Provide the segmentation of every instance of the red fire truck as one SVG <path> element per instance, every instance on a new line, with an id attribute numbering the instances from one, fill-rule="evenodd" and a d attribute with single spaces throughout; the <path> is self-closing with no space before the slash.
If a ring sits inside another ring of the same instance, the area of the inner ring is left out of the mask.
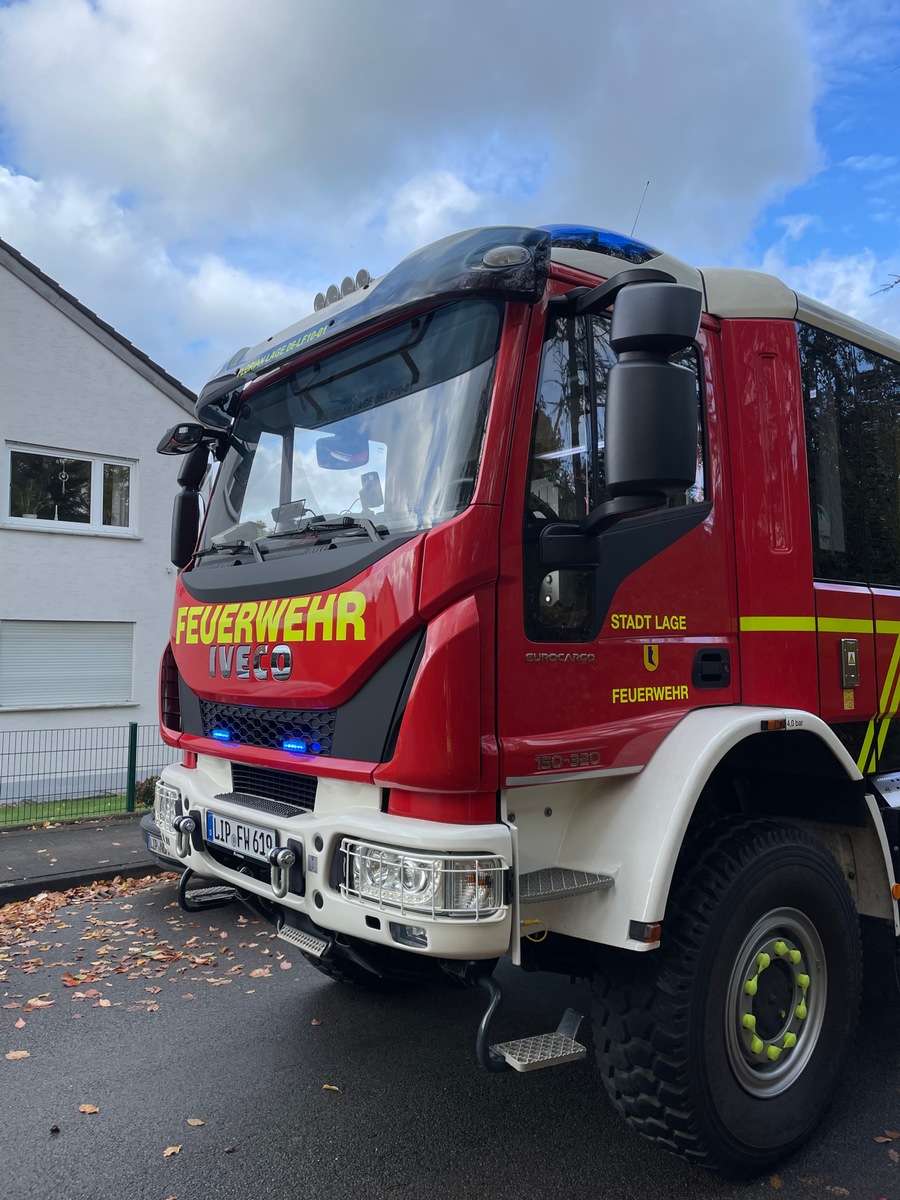
<path id="1" fill-rule="evenodd" d="M 163 772 L 148 833 L 155 853 L 181 869 L 181 903 L 190 910 L 240 900 L 261 914 L 323 974 L 362 986 L 416 978 L 485 989 L 486 1009 L 475 1043 L 488 1070 L 527 1070 L 586 1057 L 574 1011 L 552 1033 L 494 1044 L 489 1030 L 502 995 L 493 973 L 497 960 L 592 980 L 596 1058 L 612 1103 L 637 1131 L 694 1162 L 730 1172 L 762 1171 L 809 1136 L 835 1091 L 857 1018 L 861 981 L 860 916 L 898 936 L 900 769 L 900 343 L 759 273 L 691 267 L 636 240 L 589 227 L 471 230 L 425 247 L 376 281 L 363 272 L 317 297 L 314 315 L 233 358 L 201 392 L 196 417 L 165 435 L 159 449 L 182 455 L 173 525 L 172 560 L 181 568 L 160 676 L 161 733 L 183 758 Z M 212 460 L 218 469 L 201 529 L 200 494 Z"/>

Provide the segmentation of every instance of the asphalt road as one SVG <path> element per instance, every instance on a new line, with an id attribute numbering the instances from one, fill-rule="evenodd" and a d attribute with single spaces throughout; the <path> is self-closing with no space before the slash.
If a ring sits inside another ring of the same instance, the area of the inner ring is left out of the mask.
<path id="1" fill-rule="evenodd" d="M 0 951 L 0 1193 L 10 1200 L 244 1200 L 280 1195 L 340 1200 L 572 1197 L 756 1197 L 778 1191 L 780 1198 L 900 1198 L 900 1142 L 875 1143 L 874 1137 L 900 1126 L 900 1003 L 881 987 L 868 1000 L 842 1095 L 814 1140 L 774 1176 L 739 1185 L 699 1172 L 653 1148 L 623 1125 L 607 1103 L 592 1062 L 524 1075 L 488 1075 L 474 1061 L 474 1033 L 483 1008 L 480 993 L 407 990 L 384 997 L 332 984 L 235 907 L 190 918 L 175 907 L 171 882 L 56 911 L 45 928 Z M 497 1032 L 500 1038 L 550 1030 L 568 1004 L 587 1010 L 587 989 L 550 976 L 527 976 L 501 965 L 506 1002 Z M 67 988 L 63 974 L 95 976 Z M 10 929 L 0 910 L 0 946 Z"/>

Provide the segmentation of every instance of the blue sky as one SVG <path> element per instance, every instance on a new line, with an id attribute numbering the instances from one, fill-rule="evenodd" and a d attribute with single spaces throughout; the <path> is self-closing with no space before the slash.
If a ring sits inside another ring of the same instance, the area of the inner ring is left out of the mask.
<path id="1" fill-rule="evenodd" d="M 900 269 L 900 0 L 690 0 L 635 0 L 627 6 L 596 0 L 564 0 L 550 8 L 533 0 L 454 0 L 452 7 L 401 0 L 335 0 L 327 6 L 292 0 L 0 0 L 0 235 L 193 389 L 239 346 L 255 343 L 308 313 L 314 293 L 363 265 L 378 275 L 419 245 L 457 229 L 492 223 L 582 222 L 629 232 L 649 178 L 636 235 L 699 265 L 734 265 L 773 271 L 801 290 L 900 335 L 900 289 L 878 293 Z"/>

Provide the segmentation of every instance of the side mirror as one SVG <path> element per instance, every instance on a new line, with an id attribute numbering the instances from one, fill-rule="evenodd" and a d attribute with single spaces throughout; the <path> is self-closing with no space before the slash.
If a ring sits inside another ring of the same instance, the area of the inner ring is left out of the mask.
<path id="1" fill-rule="evenodd" d="M 157 447 L 157 453 L 165 455 L 178 455 L 190 453 L 203 439 L 208 432 L 204 426 L 198 423 L 186 422 L 173 427 L 164 434 Z"/>
<path id="2" fill-rule="evenodd" d="M 186 566 L 193 556 L 198 538 L 200 522 L 200 491 L 209 466 L 209 446 L 205 440 L 200 440 L 192 447 L 180 465 L 177 478 L 182 490 L 174 498 L 171 533 L 170 556 L 172 563 L 180 569 Z"/>
<path id="3" fill-rule="evenodd" d="M 200 495 L 198 491 L 183 489 L 174 499 L 171 534 L 170 555 L 173 564 L 181 570 L 189 563 L 195 551 L 199 532 L 200 520 Z"/>
<path id="4" fill-rule="evenodd" d="M 606 425 L 606 480 L 610 494 L 615 498 L 652 493 L 669 493 L 687 488 L 695 479 L 697 450 L 697 409 L 695 376 L 689 369 L 669 363 L 670 355 L 690 345 L 697 337 L 702 299 L 699 290 L 676 284 L 650 283 L 623 289 L 613 311 L 610 342 L 618 357 L 608 377 Z"/>

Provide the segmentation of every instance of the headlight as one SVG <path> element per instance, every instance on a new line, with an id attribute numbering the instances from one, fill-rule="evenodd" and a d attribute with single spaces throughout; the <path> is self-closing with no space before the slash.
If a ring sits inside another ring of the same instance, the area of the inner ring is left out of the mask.
<path id="1" fill-rule="evenodd" d="M 449 855 L 422 855 L 344 838 L 342 845 L 345 866 L 342 890 L 345 895 L 360 902 L 433 916 L 476 920 L 493 914 L 503 906 L 504 861 L 496 857 L 460 857 Z"/>
<path id="2" fill-rule="evenodd" d="M 156 823 L 163 833 L 174 833 L 173 823 L 177 812 L 177 806 L 180 800 L 180 794 L 178 789 L 157 781 L 155 788 L 154 814 Z"/>

